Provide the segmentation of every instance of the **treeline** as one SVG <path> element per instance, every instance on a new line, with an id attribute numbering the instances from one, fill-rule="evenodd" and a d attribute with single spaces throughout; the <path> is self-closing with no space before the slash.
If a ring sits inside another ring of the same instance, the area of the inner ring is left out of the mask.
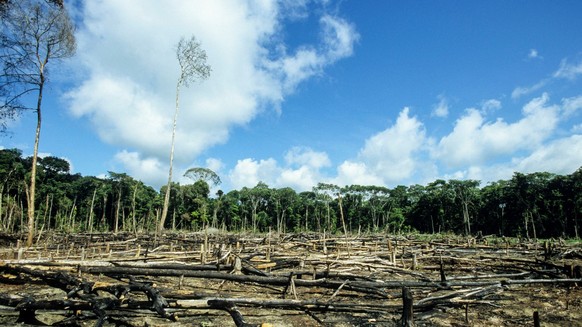
<path id="1" fill-rule="evenodd" d="M 290 188 L 271 188 L 264 183 L 224 193 L 220 190 L 211 197 L 209 184 L 203 179 L 187 185 L 174 184 L 171 188 L 170 207 L 165 229 L 196 230 L 207 226 L 234 231 L 251 231 L 264 232 L 270 230 L 279 232 L 312 231 L 333 233 L 380 232 L 397 233 L 415 231 L 426 233 L 449 232 L 474 235 L 478 233 L 537 238 L 562 237 L 578 237 L 582 210 L 582 167 L 570 175 L 559 175 L 543 172 L 528 174 L 515 173 L 510 180 L 501 180 L 481 187 L 478 180 L 437 180 L 427 185 L 399 186 L 392 189 L 378 186 L 353 185 L 344 187 L 320 183 L 310 191 L 298 193 Z M 165 186 L 158 191 L 126 174 L 112 172 L 105 178 L 71 174 L 69 163 L 64 159 L 48 156 L 38 160 L 36 207 L 37 233 L 53 230 L 68 232 L 154 232 L 162 209 Z M 20 232 L 26 229 L 27 194 L 32 160 L 16 149 L 0 149 L 0 230 L 6 232 Z"/>

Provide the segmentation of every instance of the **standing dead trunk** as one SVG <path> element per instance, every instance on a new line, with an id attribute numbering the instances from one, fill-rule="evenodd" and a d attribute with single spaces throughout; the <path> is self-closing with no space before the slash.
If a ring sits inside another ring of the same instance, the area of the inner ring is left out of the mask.
<path id="1" fill-rule="evenodd" d="M 168 179 L 162 212 L 158 225 L 157 234 L 161 234 L 164 228 L 164 224 L 168 213 L 171 186 L 173 171 L 173 166 L 176 130 L 179 107 L 180 89 L 182 85 L 186 86 L 197 79 L 206 79 L 210 74 L 211 68 L 206 63 L 206 52 L 201 48 L 200 44 L 193 35 L 189 40 L 183 38 L 178 42 L 176 50 L 177 59 L 180 66 L 180 75 L 177 82 L 176 87 L 175 109 L 172 128 L 172 133 L 170 157 Z"/>
<path id="2" fill-rule="evenodd" d="M 523 214 L 526 237 L 529 241 L 530 238 L 529 231 L 528 225 L 529 227 L 528 221 L 529 213 L 527 212 Z"/>
<path id="3" fill-rule="evenodd" d="M 119 223 L 119 214 L 121 202 L 121 190 L 118 195 L 118 198 L 116 206 L 115 218 L 114 233 L 118 233 Z"/>
<path id="4" fill-rule="evenodd" d="M 533 213 L 530 212 L 530 220 L 532 228 L 533 236 L 534 240 L 538 239 L 537 238 L 536 228 L 535 225 L 534 220 Z"/>
<path id="5" fill-rule="evenodd" d="M 137 231 L 136 212 L 136 198 L 138 186 L 138 184 L 136 183 L 133 194 L 132 201 L 132 215 L 131 213 L 132 219 L 132 229 L 135 235 L 136 233 L 137 235 Z"/>
<path id="6" fill-rule="evenodd" d="M 468 208 L 468 204 L 467 202 L 463 202 L 463 217 L 465 229 L 465 233 L 467 236 L 472 234 L 471 233 L 470 218 Z"/>
<path id="7" fill-rule="evenodd" d="M 182 78 L 181 77 L 177 84 L 176 88 L 175 111 L 173 121 L 171 144 L 170 158 L 169 167 L 168 182 L 167 183 L 162 212 L 158 226 L 158 234 L 161 234 L 164 228 L 165 221 L 168 213 L 172 179 L 173 173 L 174 150 L 175 146 L 175 138 L 177 121 L 179 110 L 179 98 L 180 86 L 182 82 Z"/>
<path id="8" fill-rule="evenodd" d="M 35 234 L 35 204 L 36 182 L 36 175 L 38 156 L 38 151 L 40 138 L 42 117 L 41 111 L 41 107 L 45 77 L 44 76 L 44 64 L 46 61 L 42 63 L 40 70 L 40 80 L 39 89 L 36 112 L 37 116 L 37 121 L 34 144 L 32 161 L 30 183 L 28 198 L 28 206 L 27 210 L 28 224 L 27 222 L 28 230 L 26 245 L 30 247 L 33 243 L 33 239 Z"/>
<path id="9" fill-rule="evenodd" d="M 97 190 L 97 188 L 96 188 L 93 193 L 93 194 L 90 206 L 90 211 L 88 221 L 88 230 L 90 234 L 92 233 L 93 229 L 93 224 L 94 208 L 94 204 L 96 196 Z"/>
<path id="10" fill-rule="evenodd" d="M 340 194 L 338 194 L 338 202 L 340 214 L 341 221 L 344 233 L 344 234 L 347 238 L 347 228 L 345 222 L 342 203 L 342 198 Z"/>

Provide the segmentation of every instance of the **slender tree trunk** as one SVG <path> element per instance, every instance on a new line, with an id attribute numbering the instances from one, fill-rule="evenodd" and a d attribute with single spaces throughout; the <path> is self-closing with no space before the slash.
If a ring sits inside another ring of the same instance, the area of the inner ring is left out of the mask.
<path id="1" fill-rule="evenodd" d="M 171 143 L 170 159 L 169 168 L 168 181 L 167 185 L 164 199 L 164 203 L 158 227 L 158 231 L 160 234 L 163 230 L 169 207 L 170 193 L 173 171 L 174 150 L 175 146 L 175 136 L 176 132 L 177 120 L 179 112 L 179 103 L 180 87 L 182 83 L 182 78 L 180 78 L 176 86 L 175 112 L 174 114 L 173 123 Z"/>
<path id="2" fill-rule="evenodd" d="M 69 216 L 70 224 L 71 231 L 74 231 L 74 227 L 75 223 L 74 219 L 76 206 L 76 198 L 75 198 L 73 203 L 71 209 Z"/>
<path id="3" fill-rule="evenodd" d="M 532 227 L 533 237 L 535 241 L 537 238 L 536 228 L 535 225 L 534 220 L 533 213 L 530 212 L 530 220 Z"/>
<path id="4" fill-rule="evenodd" d="M 330 206 L 329 202 L 326 202 L 327 213 L 326 220 L 326 227 L 325 225 L 324 229 L 335 230 L 331 228 L 331 213 Z"/>
<path id="5" fill-rule="evenodd" d="M 91 234 L 93 230 L 93 224 L 94 208 L 94 204 L 96 196 L 97 190 L 97 188 L 95 188 L 92 198 L 90 206 L 90 210 L 88 222 L 89 225 L 88 228 L 89 233 Z"/>
<path id="6" fill-rule="evenodd" d="M 528 222 L 529 212 L 527 212 L 523 215 L 524 219 L 524 224 L 525 228 L 526 236 L 529 241 L 530 238 L 529 233 Z"/>
<path id="7" fill-rule="evenodd" d="M 578 212 L 576 211 L 574 215 L 574 223 L 575 229 L 574 227 L 575 233 L 576 240 L 577 239 L 579 239 L 578 228 Z"/>
<path id="8" fill-rule="evenodd" d="M 217 214 L 220 209 L 221 203 L 220 197 L 216 202 L 214 207 L 213 210 L 212 224 L 211 226 L 215 228 L 218 228 L 218 221 Z"/>
<path id="9" fill-rule="evenodd" d="M 347 238 L 347 230 L 344 217 L 342 202 L 342 200 L 341 196 L 338 196 L 338 201 L 340 213 L 340 216 L 344 233 Z"/>
<path id="10" fill-rule="evenodd" d="M 251 204 L 252 206 L 251 218 L 252 222 L 252 230 L 254 234 L 256 232 L 257 220 L 257 216 L 258 200 L 254 201 L 253 200 Z"/>
<path id="11" fill-rule="evenodd" d="M 48 219 L 47 226 L 47 230 L 50 230 L 51 228 L 52 212 L 54 196 L 51 193 L 50 198 L 50 204 L 48 212 Z"/>
<path id="12" fill-rule="evenodd" d="M 2 218 L 3 208 L 3 193 L 1 189 L 0 191 L 0 221 L 2 221 L 2 230 L 6 230 L 5 226 L 4 225 L 5 220 Z"/>
<path id="13" fill-rule="evenodd" d="M 137 230 L 136 213 L 136 198 L 138 186 L 138 184 L 136 183 L 133 194 L 132 201 L 132 215 L 131 213 L 132 219 L 132 227 L 134 234 L 138 235 L 137 234 Z"/>
<path id="14" fill-rule="evenodd" d="M 318 209 L 316 214 L 317 214 L 317 230 L 320 234 L 321 232 L 321 210 Z"/>
<path id="15" fill-rule="evenodd" d="M 11 233 L 14 231 L 14 223 L 12 218 L 17 207 L 16 202 L 15 202 L 9 207 L 8 211 L 7 224 L 7 231 Z"/>
<path id="16" fill-rule="evenodd" d="M 286 233 L 286 224 L 285 211 L 283 211 L 280 219 L 280 223 L 281 227 L 280 228 L 283 234 Z"/>
<path id="17" fill-rule="evenodd" d="M 37 121 L 34 144 L 32 162 L 30 184 L 29 190 L 27 214 L 28 218 L 28 232 L 26 246 L 32 246 L 35 232 L 35 202 L 36 180 L 36 172 L 38 157 L 38 152 L 41 129 L 42 115 L 41 111 L 42 95 L 43 97 L 44 79 L 43 66 L 41 65 L 40 81 L 39 86 L 39 91 L 36 110 L 37 116 Z"/>
<path id="18" fill-rule="evenodd" d="M 308 208 L 309 208 L 306 204 L 305 220 L 305 230 L 307 233 L 308 229 L 308 224 L 309 212 Z"/>
<path id="19" fill-rule="evenodd" d="M 465 224 L 465 233 L 467 236 L 471 234 L 470 221 L 470 219 L 468 209 L 468 204 L 467 202 L 463 202 L 463 216 Z"/>
<path id="20" fill-rule="evenodd" d="M 107 201 L 107 197 L 106 193 L 103 197 L 103 206 L 101 218 L 101 225 L 105 226 L 106 222 L 106 217 Z M 109 228 L 106 229 L 109 230 Z"/>
<path id="21" fill-rule="evenodd" d="M 116 205 L 115 220 L 114 233 L 118 233 L 119 223 L 119 214 L 121 199 L 121 189 L 118 195 L 118 200 Z"/>
<path id="22" fill-rule="evenodd" d="M 49 226 L 48 225 L 47 220 L 48 219 L 49 203 L 49 197 L 50 197 L 47 193 L 45 204 L 45 208 L 43 218 L 43 225 Z M 49 229 L 47 226 L 47 232 Z M 43 227 L 44 229 L 44 226 Z"/>

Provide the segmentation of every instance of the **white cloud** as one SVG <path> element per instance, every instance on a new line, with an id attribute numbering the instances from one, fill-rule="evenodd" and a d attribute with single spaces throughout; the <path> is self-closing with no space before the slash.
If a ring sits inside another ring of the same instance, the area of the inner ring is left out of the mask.
<path id="1" fill-rule="evenodd" d="M 574 80 L 578 75 L 582 74 L 582 60 L 576 64 L 571 64 L 565 59 L 561 61 L 560 66 L 552 75 L 550 78 L 546 78 L 531 86 L 527 87 L 517 87 L 513 90 L 511 95 L 512 99 L 517 99 L 522 96 L 527 95 L 531 93 L 541 89 L 545 87 L 549 84 L 557 79 L 563 79 Z"/>
<path id="2" fill-rule="evenodd" d="M 575 114 L 575 112 L 581 109 L 582 109 L 582 95 L 578 96 L 563 99 L 562 101 L 563 111 L 565 117 L 569 117 Z"/>
<path id="3" fill-rule="evenodd" d="M 578 75 L 582 74 L 582 60 L 576 64 L 571 64 L 565 59 L 561 61 L 559 69 L 553 74 L 553 77 L 558 78 L 563 78 L 572 80 L 576 78 Z"/>
<path id="4" fill-rule="evenodd" d="M 281 95 L 291 92 L 296 88 L 299 83 L 306 79 L 321 73 L 325 67 L 345 57 L 351 56 L 353 52 L 353 47 L 359 38 L 354 26 L 348 22 L 340 18 L 328 15 L 323 15 L 320 20 L 322 32 L 322 43 L 316 46 L 310 45 L 299 48 L 294 55 L 287 55 L 286 53 L 281 57 L 275 60 L 264 60 L 264 66 L 275 79 L 275 83 L 280 85 L 281 90 L 279 91 Z"/>
<path id="5" fill-rule="evenodd" d="M 536 49 L 530 49 L 529 53 L 528 54 L 528 58 L 531 59 L 541 59 L 544 58 L 540 56 L 538 50 Z"/>
<path id="6" fill-rule="evenodd" d="M 282 21 L 287 15 L 284 10 L 294 6 L 297 19 L 304 11 L 304 4 L 291 5 L 272 0 L 258 1 L 238 1 L 230 0 L 161 2 L 152 0 L 104 0 L 82 2 L 81 15 L 74 16 L 84 18 L 77 35 L 78 51 L 75 58 L 82 80 L 67 96 L 71 114 L 89 119 L 101 139 L 122 149 L 128 149 L 126 153 L 137 153 L 133 160 L 145 161 L 143 165 L 153 162 L 164 163 L 168 161 L 176 81 L 179 71 L 174 51 L 175 45 L 182 36 L 195 35 L 207 53 L 212 72 L 209 79 L 181 91 L 180 112 L 176 137 L 176 165 L 186 165 L 207 148 L 227 141 L 231 127 L 248 123 L 268 105 L 278 109 L 285 96 L 293 92 L 299 83 L 322 72 L 325 67 L 353 53 L 353 47 L 358 38 L 354 26 L 345 20 L 320 11 L 321 43 L 303 45 L 296 49 L 286 50 L 286 45 L 281 43 Z M 135 175 L 150 184 L 154 176 Z"/>
<path id="7" fill-rule="evenodd" d="M 103 0 L 82 2 L 82 21 L 78 33 L 79 50 L 76 59 L 82 80 L 67 96 L 70 114 L 90 120 L 101 139 L 122 149 L 114 158 L 130 175 L 154 186 L 166 183 L 176 79 L 179 72 L 173 50 L 180 37 L 194 34 L 207 52 L 213 70 L 209 79 L 182 91 L 176 145 L 176 173 L 194 161 L 205 149 L 228 141 L 231 127 L 249 123 L 262 111 L 271 107 L 278 109 L 285 98 L 307 79 L 323 74 L 325 69 L 342 58 L 352 56 L 359 37 L 353 24 L 326 11 L 326 1 L 276 1 L 214 0 L 161 2 L 153 0 Z M 350 159 L 333 164 L 326 153 L 303 147 L 291 148 L 282 159 L 240 159 L 234 167 L 225 167 L 220 159 L 210 157 L 203 164 L 220 174 L 231 188 L 252 187 L 262 180 L 272 187 L 291 186 L 299 190 L 309 189 L 318 182 L 333 182 L 339 185 L 356 184 L 392 185 L 401 183 L 429 181 L 442 175 L 472 178 L 510 177 L 513 170 L 541 168 L 551 165 L 564 170 L 581 161 L 576 153 L 560 163 L 559 159 L 581 146 L 577 135 L 561 138 L 553 135 L 559 120 L 574 116 L 582 106 L 582 96 L 566 97 L 559 105 L 550 105 L 547 93 L 524 105 L 521 118 L 513 122 L 487 117 L 501 108 L 501 101 L 494 99 L 484 101 L 479 109 L 468 109 L 456 121 L 451 132 L 436 141 L 426 136 L 425 125 L 405 107 L 392 126 L 371 135 Z M 284 21 L 309 18 L 319 23 L 318 42 L 290 48 L 284 42 Z M 529 87 L 518 87 L 511 93 L 514 99 L 541 90 L 556 79 L 574 79 L 582 73 L 582 62 L 574 64 L 564 60 L 553 75 Z M 448 117 L 450 107 L 443 94 L 433 108 L 433 116 Z M 336 168 L 336 176 L 327 176 L 324 171 L 330 167 Z M 573 123 L 570 132 L 579 133 L 581 124 Z M 535 48 L 529 52 L 529 58 L 541 58 Z M 317 10 L 309 10 L 316 3 L 322 7 Z"/>
<path id="8" fill-rule="evenodd" d="M 309 190 L 315 185 L 325 179 L 320 170 L 330 165 L 330 161 L 326 153 L 315 151 L 307 147 L 293 147 L 286 153 L 285 157 L 286 165 L 280 165 L 275 159 L 271 158 L 264 160 L 256 160 L 249 158 L 239 160 L 228 176 L 231 184 L 236 188 L 248 187 L 252 187 L 261 181 L 272 187 L 291 187 L 300 191 Z"/>
<path id="9" fill-rule="evenodd" d="M 297 20 L 304 19 L 309 16 L 308 3 L 311 0 L 283 0 L 280 1 L 282 8 L 281 10 L 292 20 Z"/>
<path id="10" fill-rule="evenodd" d="M 383 176 L 386 180 L 391 182 L 410 177 L 414 170 L 415 166 L 415 161 L 414 154 L 419 151 L 426 141 L 424 127 L 422 123 L 415 117 L 409 117 L 409 108 L 404 108 L 400 113 L 395 124 L 391 127 L 377 134 L 366 140 L 364 148 L 360 152 L 359 157 L 366 162 L 376 174 Z"/>
<path id="11" fill-rule="evenodd" d="M 224 168 L 224 164 L 220 159 L 214 158 L 207 158 L 206 161 L 206 168 L 207 168 L 213 171 L 218 174 Z"/>
<path id="12" fill-rule="evenodd" d="M 296 169 L 287 168 L 282 170 L 280 175 L 273 184 L 278 187 L 291 187 L 299 191 L 304 191 L 311 190 L 313 186 L 322 181 L 321 176 L 318 170 L 308 166 L 301 166 Z"/>
<path id="13" fill-rule="evenodd" d="M 514 123 L 508 123 L 499 118 L 495 122 L 487 121 L 480 111 L 473 109 L 467 109 L 466 114 L 457 120 L 452 132 L 441 139 L 436 150 L 433 154 L 436 159 L 450 167 L 459 167 L 467 165 L 484 164 L 503 155 L 511 154 L 517 151 L 534 149 L 542 144 L 553 132 L 558 122 L 559 107 L 554 105 L 547 105 L 549 98 L 546 94 L 534 99 L 523 107 L 523 118 Z"/>
<path id="14" fill-rule="evenodd" d="M 438 95 L 439 103 L 433 106 L 433 109 L 431 115 L 434 116 L 443 118 L 448 116 L 449 112 L 449 107 L 448 102 L 445 96 L 443 95 Z"/>
<path id="15" fill-rule="evenodd" d="M 326 167 L 331 165 L 330 159 L 326 153 L 322 152 L 317 152 L 309 148 L 305 147 L 294 147 L 286 153 L 285 157 L 285 161 L 290 165 L 298 165 L 311 167 L 316 168 Z"/>
<path id="16" fill-rule="evenodd" d="M 351 56 L 353 53 L 353 45 L 359 40 L 359 35 L 356 31 L 354 26 L 345 20 L 331 15 L 324 15 L 320 21 L 323 27 L 323 37 L 326 48 L 325 55 L 328 61 L 333 62 L 342 58 Z"/>
<path id="17" fill-rule="evenodd" d="M 409 117 L 409 108 L 404 108 L 400 113 L 395 124 L 385 130 L 374 135 L 367 139 L 364 146 L 360 151 L 356 160 L 349 160 L 342 163 L 338 168 L 337 184 L 344 185 L 354 183 L 361 183 L 381 185 L 400 183 L 413 175 L 419 164 L 417 155 L 428 141 L 426 138 L 423 124 L 415 117 Z"/>
<path id="18" fill-rule="evenodd" d="M 561 174 L 571 174 L 578 168 L 582 166 L 582 135 L 572 135 L 572 136 L 564 138 L 551 142 L 546 145 L 535 150 L 528 156 L 522 159 L 517 159 L 515 170 L 523 173 L 544 172 L 551 172 Z"/>
<path id="19" fill-rule="evenodd" d="M 390 187 L 400 184 L 407 185 L 413 183 L 426 184 L 438 178 L 449 179 L 470 179 L 481 180 L 484 186 L 487 182 L 503 179 L 510 179 L 514 172 L 550 171 L 555 173 L 568 174 L 577 169 L 582 161 L 582 139 L 581 135 L 559 137 L 555 134 L 559 122 L 567 118 L 564 113 L 578 107 L 578 97 L 563 99 L 561 105 L 552 104 L 546 93 L 533 99 L 523 106 L 521 118 L 511 123 L 499 118 L 490 121 L 486 116 L 500 108 L 502 102 L 492 99 L 482 102 L 481 109 L 469 108 L 455 123 L 451 132 L 436 141 L 426 136 L 425 126 L 416 116 L 411 116 L 409 107 L 402 109 L 395 123 L 384 130 L 372 135 L 367 139 L 354 159 L 345 160 L 337 165 L 335 176 L 327 176 L 321 171 L 326 167 L 333 167 L 327 154 L 304 147 L 293 147 L 284 155 L 285 161 L 282 165 L 272 158 L 261 160 L 248 159 L 240 160 L 229 176 L 237 188 L 244 186 L 251 187 L 262 181 L 273 187 L 292 187 L 299 191 L 308 190 L 319 182 L 327 182 L 342 186 L 355 184 L 362 185 L 382 185 Z M 580 124 L 573 127 L 581 130 Z"/>
<path id="20" fill-rule="evenodd" d="M 482 106 L 482 111 L 486 114 L 493 112 L 502 108 L 502 105 L 500 101 L 496 99 L 490 99 L 482 102 L 481 108 Z"/>
<path id="21" fill-rule="evenodd" d="M 243 187 L 252 187 L 256 185 L 261 181 L 267 183 L 267 185 L 272 186 L 273 181 L 280 175 L 281 170 L 277 165 L 276 160 L 272 158 L 257 161 L 250 158 L 239 160 L 234 168 L 229 174 L 229 179 L 231 186 L 235 189 L 240 189 Z"/>
<path id="22" fill-rule="evenodd" d="M 341 186 L 350 185 L 380 185 L 384 184 L 381 177 L 373 174 L 364 162 L 349 161 L 345 161 L 338 166 L 337 170 L 338 176 L 334 179 L 333 183 Z"/>
<path id="23" fill-rule="evenodd" d="M 550 81 L 550 79 L 545 79 L 529 87 L 517 87 L 512 91 L 511 98 L 513 99 L 517 99 L 525 95 L 527 95 L 531 93 L 541 89 L 547 85 Z"/>
<path id="24" fill-rule="evenodd" d="M 160 161 L 155 158 L 142 158 L 140 154 L 136 152 L 131 152 L 124 150 L 117 153 L 114 158 L 116 162 L 120 163 L 127 169 L 127 173 L 131 176 L 139 176 L 139 180 L 145 181 L 143 180 L 151 181 L 153 185 L 161 185 L 167 183 L 168 172 L 165 166 L 160 163 Z"/>

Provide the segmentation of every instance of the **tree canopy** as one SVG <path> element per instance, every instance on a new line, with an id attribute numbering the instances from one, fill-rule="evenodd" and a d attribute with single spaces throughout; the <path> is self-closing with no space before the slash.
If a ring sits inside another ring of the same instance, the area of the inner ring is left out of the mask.
<path id="1" fill-rule="evenodd" d="M 209 182 L 217 186 L 218 175 L 207 168 L 195 168 L 186 172 L 193 177 L 193 184 L 172 183 L 166 228 L 196 230 L 206 225 L 233 231 L 248 231 L 265 232 L 270 229 L 277 232 L 311 231 L 333 233 L 354 233 L 365 231 L 374 232 L 400 233 L 413 231 L 425 233 L 449 232 L 537 238 L 564 237 L 579 238 L 582 213 L 582 167 L 568 176 L 542 172 L 530 173 L 515 173 L 511 179 L 498 181 L 482 186 L 475 180 L 437 180 L 426 185 L 399 185 L 393 188 L 370 185 L 350 185 L 342 187 L 331 184 L 319 184 L 309 191 L 299 193 L 289 187 L 273 188 L 262 182 L 254 186 L 226 192 L 219 190 L 212 196 Z M 81 231 L 104 231 L 151 232 L 156 230 L 156 221 L 162 208 L 166 185 L 158 191 L 124 173 L 109 172 L 109 176 L 102 178 L 72 174 L 67 161 L 56 157 L 39 158 L 39 189 L 36 204 L 36 214 L 40 228 L 44 230 Z M 31 168 L 31 158 L 23 156 L 19 149 L 2 149 L 0 155 L 0 230 L 10 232 L 19 230 L 27 208 L 25 179 Z"/>

